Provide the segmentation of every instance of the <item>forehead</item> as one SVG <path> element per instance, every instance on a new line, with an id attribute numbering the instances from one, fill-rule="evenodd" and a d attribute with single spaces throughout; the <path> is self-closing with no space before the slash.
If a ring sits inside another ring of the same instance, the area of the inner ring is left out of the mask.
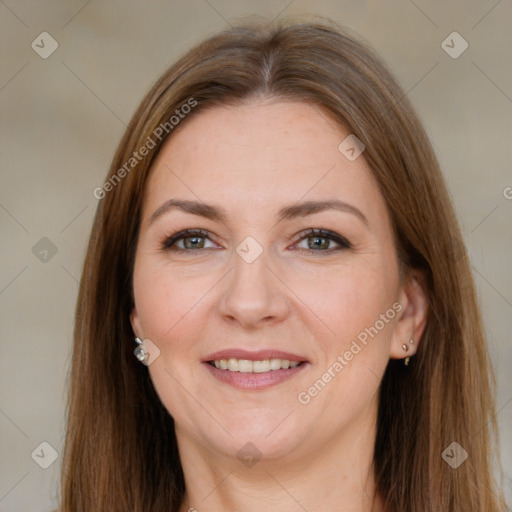
<path id="1" fill-rule="evenodd" d="M 241 213 L 250 208 L 254 214 L 268 211 L 269 206 L 299 201 L 303 198 L 309 200 L 335 198 L 352 201 L 362 207 L 369 202 L 373 202 L 373 209 L 384 209 L 384 203 L 370 169 L 362 156 L 351 162 L 337 147 L 351 133 L 334 120 L 333 116 L 322 107 L 300 102 L 253 101 L 247 104 L 232 106 L 216 106 L 197 113 L 189 119 L 166 141 L 153 165 L 145 193 L 144 218 L 148 217 L 155 208 L 171 197 L 177 197 L 224 204 Z"/>

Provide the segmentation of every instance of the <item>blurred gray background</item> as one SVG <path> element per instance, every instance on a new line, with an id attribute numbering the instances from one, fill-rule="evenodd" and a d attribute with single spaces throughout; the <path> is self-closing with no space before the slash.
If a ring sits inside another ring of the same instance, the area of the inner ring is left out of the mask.
<path id="1" fill-rule="evenodd" d="M 84 253 L 98 199 L 93 196 L 94 187 L 101 186 L 118 142 L 132 113 L 152 83 L 178 56 L 201 39 L 250 15 L 265 18 L 327 16 L 356 32 L 376 49 L 398 77 L 420 114 L 434 143 L 463 228 L 483 309 L 498 384 L 497 415 L 501 433 L 500 447 L 505 473 L 505 487 L 510 501 L 512 469 L 512 403 L 510 330 L 512 326 L 512 172 L 512 29 L 512 5 L 510 0 L 433 1 L 255 0 L 126 1 L 74 0 L 0 0 L 0 129 L 2 260 L 0 280 L 1 341 L 0 376 L 0 512 L 48 511 L 56 505 L 64 429 L 67 369 L 70 362 L 74 308 Z"/>

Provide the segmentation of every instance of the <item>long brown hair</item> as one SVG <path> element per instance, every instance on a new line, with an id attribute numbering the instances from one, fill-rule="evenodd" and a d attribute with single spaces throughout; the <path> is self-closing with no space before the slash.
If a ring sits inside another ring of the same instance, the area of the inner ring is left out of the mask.
<path id="1" fill-rule="evenodd" d="M 417 354 L 406 368 L 401 361 L 390 361 L 381 384 L 374 463 L 377 486 L 387 510 L 395 512 L 461 512 L 474 511 L 497 512 L 505 506 L 493 476 L 496 430 L 494 415 L 494 384 L 472 277 L 461 234 L 439 166 L 427 136 L 402 89 L 374 53 L 343 30 L 328 22 L 274 25 L 246 24 L 218 34 L 197 45 L 163 74 L 140 104 L 118 147 L 100 197 L 85 260 L 78 297 L 68 404 L 68 421 L 61 480 L 61 512 L 159 512 L 178 511 L 184 492 L 184 481 L 172 419 L 155 392 L 147 370 L 134 356 L 134 336 L 128 316 L 133 306 L 132 275 L 143 193 L 152 162 L 165 140 L 189 118 L 214 105 L 245 101 L 255 96 L 307 102 L 327 108 L 337 120 L 366 145 L 364 156 L 376 177 L 388 207 L 396 234 L 397 251 L 402 267 L 422 272 L 429 303 L 429 318 Z M 443 452 L 454 441 L 470 454 L 457 469 L 446 462 Z M 169 120 L 181 112 L 178 122 Z"/>

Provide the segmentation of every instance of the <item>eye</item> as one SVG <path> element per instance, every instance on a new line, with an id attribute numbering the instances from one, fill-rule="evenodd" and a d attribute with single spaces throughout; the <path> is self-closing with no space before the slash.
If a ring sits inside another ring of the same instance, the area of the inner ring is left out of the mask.
<path id="1" fill-rule="evenodd" d="M 333 232 L 327 230 L 310 228 L 308 230 L 301 232 L 298 236 L 300 242 L 296 246 L 301 250 L 305 250 L 310 252 L 323 253 L 330 253 L 337 250 L 348 249 L 352 247 L 349 241 L 345 238 Z M 305 246 L 299 246 L 305 242 Z"/>
<path id="2" fill-rule="evenodd" d="M 310 229 L 303 231 L 297 235 L 299 242 L 292 246 L 293 250 L 297 249 L 313 253 L 331 253 L 334 251 L 351 248 L 352 246 L 348 240 L 340 235 L 327 230 L 310 228 Z M 162 250 L 183 251 L 189 252 L 198 250 L 209 249 L 219 247 L 210 238 L 210 233 L 200 229 L 186 229 L 174 234 L 170 236 L 166 236 L 161 243 Z M 305 246 L 300 246 L 305 243 Z"/>
<path id="3" fill-rule="evenodd" d="M 209 238 L 209 232 L 198 229 L 186 229 L 167 237 L 162 241 L 161 246 L 162 250 L 187 251 L 215 248 L 216 246 Z M 212 246 L 206 246 L 207 242 L 211 242 Z"/>

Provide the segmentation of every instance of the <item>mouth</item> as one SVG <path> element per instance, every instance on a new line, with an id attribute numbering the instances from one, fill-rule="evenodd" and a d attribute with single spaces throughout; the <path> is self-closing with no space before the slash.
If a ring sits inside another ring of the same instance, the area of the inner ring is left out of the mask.
<path id="1" fill-rule="evenodd" d="M 228 359 L 220 359 L 208 361 L 208 363 L 218 369 L 244 373 L 262 373 L 284 369 L 294 368 L 302 364 L 306 363 L 306 361 L 293 361 L 286 359 L 273 358 L 271 359 L 255 360 L 230 358 Z"/>
<path id="2" fill-rule="evenodd" d="M 272 350 L 268 351 L 249 352 L 244 350 L 233 349 L 214 353 L 206 357 L 202 362 L 213 377 L 224 383 L 243 390 L 263 390 L 288 380 L 302 372 L 310 363 L 307 359 L 301 356 L 284 352 Z"/>

